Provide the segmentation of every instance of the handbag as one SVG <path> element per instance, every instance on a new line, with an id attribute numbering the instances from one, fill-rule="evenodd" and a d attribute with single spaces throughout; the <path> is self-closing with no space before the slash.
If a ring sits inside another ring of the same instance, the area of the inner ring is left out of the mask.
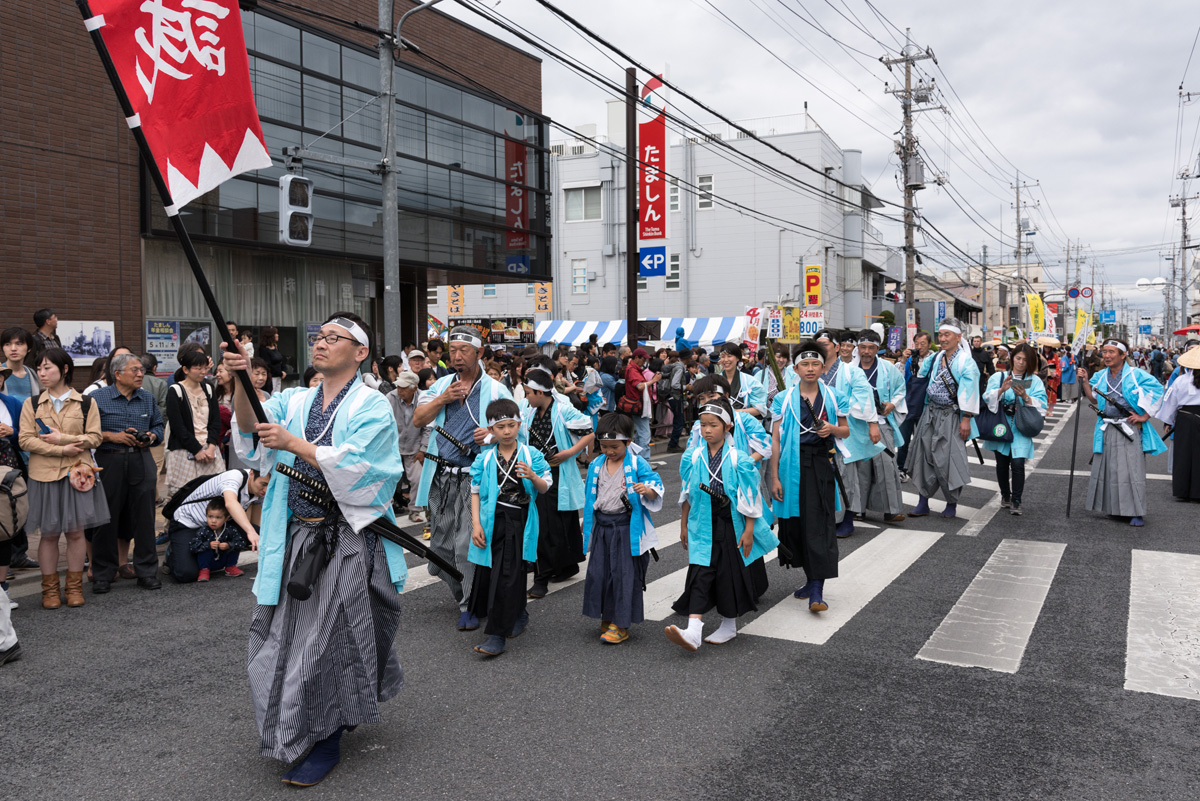
<path id="1" fill-rule="evenodd" d="M 633 416 L 640 416 L 642 412 L 642 399 L 634 400 L 625 395 L 621 395 L 617 400 L 617 410 L 622 413 Z"/>
<path id="2" fill-rule="evenodd" d="M 987 405 L 981 405 L 978 414 L 974 417 L 979 433 L 979 438 L 988 441 L 1002 443 L 1011 443 L 1013 439 L 1012 431 L 1002 407 L 993 413 Z M 1003 384 L 1003 372 L 1000 379 Z"/>
<path id="3" fill-rule="evenodd" d="M 1020 402 L 1015 409 L 1014 418 L 1014 424 L 1020 434 L 1031 439 L 1043 430 L 1045 420 L 1042 414 L 1035 408 Z"/>

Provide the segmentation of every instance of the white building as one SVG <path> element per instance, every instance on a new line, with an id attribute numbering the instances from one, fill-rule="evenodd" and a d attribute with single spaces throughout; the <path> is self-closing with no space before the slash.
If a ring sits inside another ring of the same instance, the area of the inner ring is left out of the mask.
<path id="1" fill-rule="evenodd" d="M 887 247 L 871 220 L 873 210 L 882 206 L 862 180 L 860 150 L 843 150 L 805 114 L 788 118 L 798 130 L 787 134 L 759 128 L 756 135 L 821 171 L 809 171 L 752 138 L 728 138 L 728 131 L 713 131 L 712 141 L 678 140 L 669 146 L 666 169 L 669 179 L 667 240 L 643 242 L 642 246 L 667 245 L 667 276 L 638 279 L 638 310 L 640 319 L 743 316 L 747 307 L 803 302 L 801 281 L 805 264 L 823 266 L 823 303 L 827 326 L 864 328 L 884 308 L 893 308 L 883 300 L 885 277 L 897 281 L 904 266 L 899 254 Z M 538 320 L 614 320 L 626 317 L 625 186 L 623 136 L 553 145 L 551 222 L 554 284 L 552 313 L 535 315 Z M 534 317 L 533 285 L 467 286 L 462 317 Z M 810 192 L 790 180 L 746 163 L 715 139 L 814 187 Z M 430 312 L 444 321 L 447 309 L 447 289 L 430 290 Z M 615 101 L 609 106 L 609 131 L 623 131 L 623 107 Z M 595 138 L 595 125 L 579 128 L 584 135 Z"/>

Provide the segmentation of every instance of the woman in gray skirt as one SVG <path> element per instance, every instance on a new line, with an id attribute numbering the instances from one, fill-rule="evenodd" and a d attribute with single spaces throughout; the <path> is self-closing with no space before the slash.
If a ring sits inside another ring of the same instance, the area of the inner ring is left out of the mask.
<path id="1" fill-rule="evenodd" d="M 84 529 L 108 523 L 110 518 L 108 505 L 102 485 L 95 477 L 95 465 L 90 451 L 101 443 L 101 424 L 98 406 L 71 388 L 74 366 L 70 355 L 56 347 L 41 353 L 36 362 L 37 376 L 44 390 L 24 402 L 21 415 L 20 446 L 30 454 L 28 469 L 29 510 L 26 527 L 30 531 L 41 530 L 38 556 L 42 572 L 42 606 L 48 610 L 61 607 L 58 569 L 60 532 L 67 540 L 66 604 L 70 607 L 84 606 L 82 587 L 85 552 Z"/>

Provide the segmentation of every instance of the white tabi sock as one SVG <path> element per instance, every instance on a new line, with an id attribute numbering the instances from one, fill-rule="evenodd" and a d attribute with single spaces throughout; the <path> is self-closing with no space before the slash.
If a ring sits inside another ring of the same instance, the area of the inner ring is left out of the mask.
<path id="1" fill-rule="evenodd" d="M 722 622 L 718 629 L 704 641 L 713 644 L 721 644 L 726 643 L 733 639 L 737 634 L 736 618 L 732 618 L 722 617 Z"/>
<path id="2" fill-rule="evenodd" d="M 686 640 L 698 648 L 702 642 L 703 623 L 701 618 L 689 618 L 688 627 L 681 632 Z"/>

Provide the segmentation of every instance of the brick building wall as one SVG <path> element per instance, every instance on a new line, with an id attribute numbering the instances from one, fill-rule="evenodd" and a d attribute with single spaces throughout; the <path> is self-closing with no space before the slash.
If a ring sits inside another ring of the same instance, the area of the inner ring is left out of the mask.
<path id="1" fill-rule="evenodd" d="M 60 0 L 53 2 L 0 2 L 0 76 L 0 210 L 0 327 L 19 324 L 33 330 L 32 312 L 44 306 L 52 307 L 62 320 L 115 320 L 117 342 L 140 351 L 144 339 L 137 150 L 75 4 Z M 405 38 L 483 85 L 536 111 L 541 111 L 541 62 L 433 9 L 406 21 Z M 345 19 L 377 23 L 376 0 L 308 0 L 307 7 Z M 263 10 L 283 11 L 302 23 L 373 48 L 376 40 L 372 35 L 337 26 L 264 3 Z M 458 82 L 462 80 L 420 57 L 406 53 L 405 61 Z M 410 0 L 396 0 L 396 17 L 416 4 Z M 152 190 L 148 202 L 158 202 Z"/>

